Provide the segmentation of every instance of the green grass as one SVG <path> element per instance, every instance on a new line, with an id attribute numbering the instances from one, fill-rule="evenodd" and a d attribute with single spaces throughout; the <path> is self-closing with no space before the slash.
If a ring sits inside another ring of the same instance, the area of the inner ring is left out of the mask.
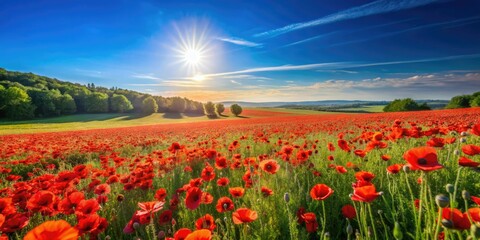
<path id="1" fill-rule="evenodd" d="M 374 113 L 383 112 L 383 107 L 384 109 L 385 105 L 372 105 L 370 106 L 363 106 L 355 108 L 344 108 L 338 109 L 338 111 L 353 112 L 367 112 Z"/>

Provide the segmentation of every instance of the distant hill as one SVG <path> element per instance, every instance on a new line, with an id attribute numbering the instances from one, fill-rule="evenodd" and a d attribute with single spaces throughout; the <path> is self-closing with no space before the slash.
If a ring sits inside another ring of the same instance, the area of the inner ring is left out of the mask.
<path id="1" fill-rule="evenodd" d="M 242 106 L 247 107 L 277 107 L 300 106 L 345 106 L 360 105 L 364 106 L 375 105 L 386 105 L 391 101 L 375 101 L 353 100 L 320 100 L 318 101 L 309 101 L 287 102 L 256 102 L 234 101 L 226 101 L 222 102 L 224 105 L 229 106 L 232 104 L 236 103 Z M 416 100 L 416 102 L 421 103 L 427 102 L 426 103 L 433 108 L 443 108 L 450 101 L 446 100 Z"/>

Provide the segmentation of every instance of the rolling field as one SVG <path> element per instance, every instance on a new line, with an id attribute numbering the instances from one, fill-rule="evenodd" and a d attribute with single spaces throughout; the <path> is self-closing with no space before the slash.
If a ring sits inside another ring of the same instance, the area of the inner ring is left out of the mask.
<path id="1" fill-rule="evenodd" d="M 147 125 L 114 127 L 115 115 L 91 121 L 85 116 L 85 124 L 108 120 L 112 128 L 0 136 L 0 195 L 0 232 L 10 239 L 28 239 L 44 228 L 62 228 L 74 237 L 81 236 L 85 239 L 145 239 L 275 239 L 455 239 L 478 238 L 480 215 L 480 185 L 478 181 L 480 161 L 480 108 L 400 113 L 351 114 L 310 114 L 280 110 L 273 113 L 267 109 L 247 109 L 243 118 L 226 117 L 218 120 L 157 124 L 145 120 Z M 44 123 L 49 124 L 83 124 L 78 121 L 71 123 Z"/>
<path id="2" fill-rule="evenodd" d="M 232 115 L 228 111 L 217 119 L 210 119 L 205 116 L 200 116 L 170 113 L 158 113 L 146 116 L 135 114 L 81 114 L 42 119 L 19 121 L 0 121 L 0 135 L 13 134 L 51 132 L 80 130 L 110 128 L 162 124 L 170 124 L 196 122 L 226 120 L 237 120 L 247 118 L 270 117 L 292 115 L 319 114 L 326 114 L 321 112 L 306 110 L 283 109 L 261 108 L 253 108 L 249 109 L 245 109 L 239 118 Z"/>

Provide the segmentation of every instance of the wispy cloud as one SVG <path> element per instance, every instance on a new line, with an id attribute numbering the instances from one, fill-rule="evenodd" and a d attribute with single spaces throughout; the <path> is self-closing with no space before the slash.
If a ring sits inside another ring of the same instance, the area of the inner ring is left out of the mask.
<path id="1" fill-rule="evenodd" d="M 312 37 L 302 40 L 288 44 L 287 44 L 281 47 L 288 47 L 304 43 L 319 39 L 323 38 L 340 33 L 340 31 L 334 31 L 329 33 L 323 34 L 322 34 Z"/>
<path id="2" fill-rule="evenodd" d="M 239 45 L 249 47 L 255 47 L 259 48 L 263 47 L 263 44 L 261 43 L 257 43 L 249 41 L 239 38 L 231 38 L 223 37 L 219 37 L 215 39 L 237 45 Z"/>
<path id="3" fill-rule="evenodd" d="M 431 28 L 442 26 L 446 26 L 450 28 L 452 27 L 456 27 L 464 25 L 469 24 L 475 23 L 480 21 L 480 16 L 475 16 L 477 17 L 471 17 L 465 18 L 449 21 L 442 22 L 423 25 L 405 29 L 399 31 L 389 32 L 366 38 L 362 39 L 356 39 L 354 40 L 337 43 L 330 45 L 331 46 L 338 46 L 367 41 L 393 36 L 409 32 L 421 30 Z"/>
<path id="4" fill-rule="evenodd" d="M 175 87 L 194 88 L 200 88 L 205 86 L 200 82 L 193 81 L 179 80 L 166 80 L 159 83 L 140 83 L 128 84 L 129 86 L 144 87 Z"/>
<path id="5" fill-rule="evenodd" d="M 252 80 L 271 80 L 271 78 L 258 76 L 253 75 L 249 75 L 245 74 L 246 75 L 235 75 L 225 76 L 222 78 L 227 79 L 235 79 Z"/>
<path id="6" fill-rule="evenodd" d="M 230 80 L 231 83 L 239 85 L 243 85 L 241 83 L 234 80 Z"/>
<path id="7" fill-rule="evenodd" d="M 235 78 L 232 76 L 253 76 L 251 75 L 244 75 L 248 73 L 263 72 L 292 71 L 308 70 L 325 71 L 335 71 L 335 70 L 353 73 L 356 73 L 353 71 L 345 70 L 343 69 L 357 68 L 379 66 L 389 65 L 406 64 L 428 62 L 445 61 L 450 60 L 463 59 L 480 58 L 480 54 L 458 55 L 441 57 L 406 60 L 395 61 L 377 62 L 370 63 L 348 62 L 317 63 L 300 65 L 288 65 L 276 66 L 264 67 L 252 68 L 241 70 L 235 71 L 206 74 L 202 76 L 208 79 L 209 78 L 217 77 L 228 78 Z"/>
<path id="8" fill-rule="evenodd" d="M 162 79 L 154 76 L 152 75 L 154 74 L 133 74 L 135 75 L 131 75 L 131 77 L 136 78 L 143 79 L 156 80 L 160 80 Z"/>
<path id="9" fill-rule="evenodd" d="M 341 11 L 310 21 L 291 24 L 275 29 L 253 35 L 256 37 L 273 37 L 297 30 L 310 27 L 331 23 L 350 19 L 354 19 L 367 16 L 391 12 L 423 6 L 439 1 L 441 0 L 378 0 L 373 2 Z"/>

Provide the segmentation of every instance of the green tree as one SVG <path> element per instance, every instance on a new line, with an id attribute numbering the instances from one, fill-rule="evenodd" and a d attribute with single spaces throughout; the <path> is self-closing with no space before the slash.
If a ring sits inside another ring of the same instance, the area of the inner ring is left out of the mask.
<path id="1" fill-rule="evenodd" d="M 466 108 L 470 107 L 470 102 L 472 98 L 472 96 L 468 95 L 459 95 L 461 96 L 457 96 L 453 97 L 447 105 L 446 107 L 447 109 L 462 108 Z"/>
<path id="2" fill-rule="evenodd" d="M 110 100 L 111 104 L 110 105 L 113 112 L 116 112 L 121 113 L 129 111 L 133 109 L 133 106 L 129 100 L 123 95 L 113 94 L 113 95 Z"/>
<path id="3" fill-rule="evenodd" d="M 74 99 L 77 110 L 77 112 L 82 113 L 86 112 L 86 108 L 87 96 L 91 94 L 91 92 L 85 87 L 80 87 L 74 86 L 76 87 L 72 87 L 64 92 L 68 94 Z"/>
<path id="4" fill-rule="evenodd" d="M 480 107 L 480 94 L 477 95 L 477 96 L 471 99 L 470 104 L 471 107 Z"/>
<path id="5" fill-rule="evenodd" d="M 232 104 L 230 107 L 230 109 L 231 113 L 235 115 L 235 116 L 239 116 L 241 114 L 243 110 L 241 106 L 237 104 Z"/>
<path id="6" fill-rule="evenodd" d="M 184 113 L 186 109 L 186 102 L 184 98 L 178 97 L 172 97 L 168 99 L 168 111 L 171 112 L 180 113 Z"/>
<path id="7" fill-rule="evenodd" d="M 17 120 L 26 119 L 30 119 L 34 117 L 35 106 L 31 104 L 31 99 L 27 93 L 27 92 L 17 87 L 10 87 L 5 91 L 4 98 L 4 103 L 6 116 L 11 119 Z"/>
<path id="8" fill-rule="evenodd" d="M 6 96 L 6 90 L 4 86 L 2 85 L 0 85 L 0 117 L 4 117 L 5 113 L 6 103 L 5 94 Z M 0 72 L 2 70 L 5 70 L 0 68 Z"/>
<path id="9" fill-rule="evenodd" d="M 156 113 L 158 110 L 158 106 L 154 98 L 150 96 L 146 98 L 145 98 L 142 103 L 143 106 L 142 107 L 143 113 L 148 114 Z"/>
<path id="10" fill-rule="evenodd" d="M 222 103 L 219 103 L 215 104 L 215 110 L 218 115 L 222 115 L 222 114 L 225 110 L 225 108 L 223 104 Z"/>
<path id="11" fill-rule="evenodd" d="M 91 113 L 104 113 L 108 112 L 109 107 L 108 103 L 109 98 L 107 94 L 98 92 L 94 92 L 90 94 L 89 94 L 86 99 L 86 103 L 85 108 L 86 106 L 86 112 Z"/>
<path id="12" fill-rule="evenodd" d="M 204 111 L 205 115 L 207 115 L 209 117 L 217 117 L 217 115 L 215 111 L 215 104 L 212 102 L 210 101 L 206 103 L 203 106 Z"/>
<path id="13" fill-rule="evenodd" d="M 421 105 L 420 105 L 412 99 L 410 98 L 406 98 L 404 99 L 396 99 L 385 106 L 383 110 L 385 112 L 390 112 L 409 111 L 426 110 L 430 110 L 430 108 L 425 102 Z"/>
<path id="14" fill-rule="evenodd" d="M 66 93 L 57 98 L 56 103 L 56 108 L 59 112 L 60 110 L 60 114 L 72 114 L 76 112 L 77 111 L 76 104 L 73 98 L 73 97 Z"/>

